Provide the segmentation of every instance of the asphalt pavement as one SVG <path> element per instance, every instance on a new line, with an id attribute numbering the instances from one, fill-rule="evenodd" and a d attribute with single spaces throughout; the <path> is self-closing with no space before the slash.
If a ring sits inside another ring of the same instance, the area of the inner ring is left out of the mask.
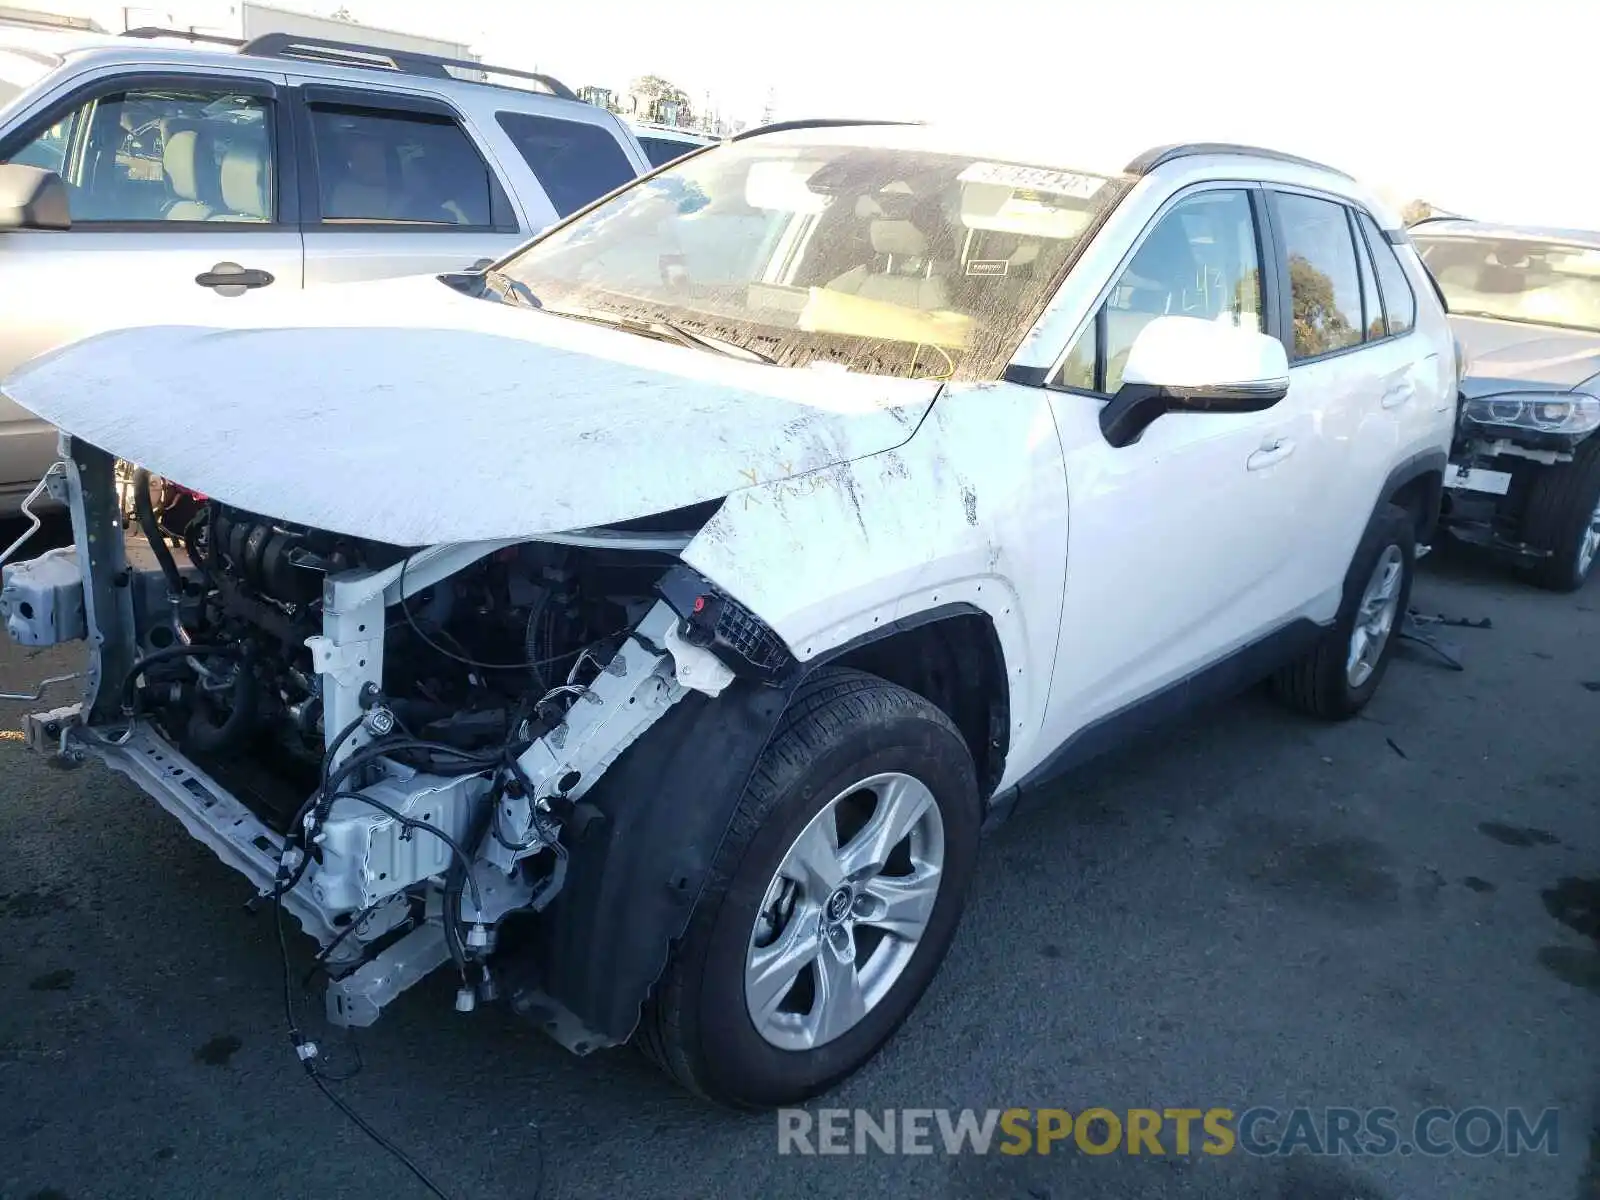
<path id="1" fill-rule="evenodd" d="M 433 979 L 403 997 L 358 1042 L 363 1070 L 337 1091 L 458 1198 L 868 1197 L 967 1200 L 1181 1197 L 1257 1200 L 1597 1200 L 1600 1148 L 1593 1134 L 1600 1095 L 1600 791 L 1600 583 L 1574 597 L 1543 594 L 1478 563 L 1428 559 L 1414 599 L 1419 611 L 1491 620 L 1492 628 L 1442 628 L 1467 668 L 1453 673 L 1422 649 L 1408 646 L 1365 716 L 1335 727 L 1299 719 L 1253 693 L 1082 771 L 990 839 L 956 946 L 923 1004 L 882 1055 L 815 1108 L 1290 1108 L 1560 1110 L 1556 1153 L 1347 1156 L 1054 1154 L 780 1156 L 774 1118 L 723 1113 L 682 1094 L 629 1050 L 577 1060 L 498 1007 L 456 1015 L 448 980 Z M 401 1200 L 426 1193 L 311 1087 L 285 1038 L 279 953 L 270 920 L 241 910 L 249 888 L 129 784 L 94 765 L 66 772 L 0 739 L 0 1198 L 107 1197 L 303 1197 Z M 52 673 L 74 657 L 3 644 L 0 686 Z M 22 706 L 0 705 L 0 726 L 14 729 Z"/>

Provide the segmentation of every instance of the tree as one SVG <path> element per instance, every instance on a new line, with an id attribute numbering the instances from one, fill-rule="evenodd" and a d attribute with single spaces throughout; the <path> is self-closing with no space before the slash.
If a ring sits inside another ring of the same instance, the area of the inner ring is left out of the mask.
<path id="1" fill-rule="evenodd" d="M 349 23 L 356 23 L 356 19 L 346 6 L 341 6 L 330 15 L 331 19 Z"/>
<path id="2" fill-rule="evenodd" d="M 666 124 L 687 126 L 693 123 L 692 105 L 687 93 L 661 76 L 647 75 L 635 80 L 631 86 L 630 91 L 639 103 L 639 115 L 645 119 Z"/>
<path id="3" fill-rule="evenodd" d="M 1351 344 L 1351 324 L 1337 306 L 1332 279 L 1302 256 L 1291 255 L 1288 262 L 1291 287 L 1294 344 L 1297 357 L 1310 357 Z"/>
<path id="4" fill-rule="evenodd" d="M 1413 199 L 1405 204 L 1402 210 L 1402 219 L 1404 224 L 1408 226 L 1416 223 L 1432 215 L 1435 211 L 1435 207 L 1429 202 L 1419 199 Z"/>

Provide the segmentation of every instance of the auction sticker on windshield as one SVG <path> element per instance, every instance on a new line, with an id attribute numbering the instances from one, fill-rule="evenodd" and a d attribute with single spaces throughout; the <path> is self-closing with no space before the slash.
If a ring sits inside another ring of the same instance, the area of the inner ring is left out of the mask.
<path id="1" fill-rule="evenodd" d="M 957 177 L 962 182 L 998 185 L 1047 192 L 1084 199 L 1090 198 L 1108 182 L 1107 177 L 1011 164 L 980 161 L 968 165 Z"/>

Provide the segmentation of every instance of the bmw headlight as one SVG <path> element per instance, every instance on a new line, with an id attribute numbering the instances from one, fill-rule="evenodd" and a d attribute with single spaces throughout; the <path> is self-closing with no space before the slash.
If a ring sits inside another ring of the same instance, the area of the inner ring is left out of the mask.
<path id="1" fill-rule="evenodd" d="M 1555 393 L 1531 392 L 1473 398 L 1465 401 L 1462 414 L 1464 422 L 1478 426 L 1514 430 L 1519 429 L 1580 439 L 1600 427 L 1600 399 L 1586 394 L 1573 392 Z"/>

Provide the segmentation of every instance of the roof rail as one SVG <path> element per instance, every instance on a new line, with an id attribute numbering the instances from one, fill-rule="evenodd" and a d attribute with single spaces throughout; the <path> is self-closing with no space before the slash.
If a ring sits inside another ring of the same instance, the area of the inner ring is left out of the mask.
<path id="1" fill-rule="evenodd" d="M 1243 155 L 1324 170 L 1348 179 L 1347 173 L 1313 160 L 1265 148 L 1233 143 L 1190 143 L 1159 146 L 1148 150 L 1131 161 L 1124 169 L 1125 173 L 1142 176 L 1169 162 L 1182 158 L 1206 155 Z"/>
<path id="2" fill-rule="evenodd" d="M 1473 223 L 1473 219 L 1459 214 L 1439 212 L 1427 215 L 1407 223 L 1407 228 L 1432 222 L 1445 221 L 1461 221 Z"/>
<path id="3" fill-rule="evenodd" d="M 491 81 L 458 75 L 451 70 L 531 80 L 552 95 L 562 99 L 577 100 L 576 94 L 560 81 L 548 75 L 466 59 L 459 59 L 394 48 L 277 32 L 265 34 L 251 40 L 156 27 L 143 27 L 127 31 L 122 36 L 147 39 L 170 38 L 230 47 L 246 55 L 326 63 L 332 65 L 383 70 L 470 83 L 487 83 Z"/>
<path id="4" fill-rule="evenodd" d="M 576 94 L 564 84 L 549 75 L 493 65 L 470 59 L 459 59 L 393 48 L 281 33 L 269 33 L 241 44 L 240 53 L 257 56 L 303 60 L 344 66 L 385 70 L 464 82 L 489 82 L 459 75 L 454 70 L 512 77 L 532 81 L 552 95 L 562 99 L 577 100 Z"/>
<path id="5" fill-rule="evenodd" d="M 157 39 L 166 38 L 221 45 L 237 48 L 245 45 L 245 39 L 151 26 L 146 26 L 127 30 L 119 36 L 143 39 Z"/>
<path id="6" fill-rule="evenodd" d="M 770 123 L 746 130 L 732 136 L 729 140 L 736 141 L 770 133 L 813 128 L 868 126 L 894 126 L 921 125 L 923 122 L 879 119 L 825 118 L 813 118 Z"/>

